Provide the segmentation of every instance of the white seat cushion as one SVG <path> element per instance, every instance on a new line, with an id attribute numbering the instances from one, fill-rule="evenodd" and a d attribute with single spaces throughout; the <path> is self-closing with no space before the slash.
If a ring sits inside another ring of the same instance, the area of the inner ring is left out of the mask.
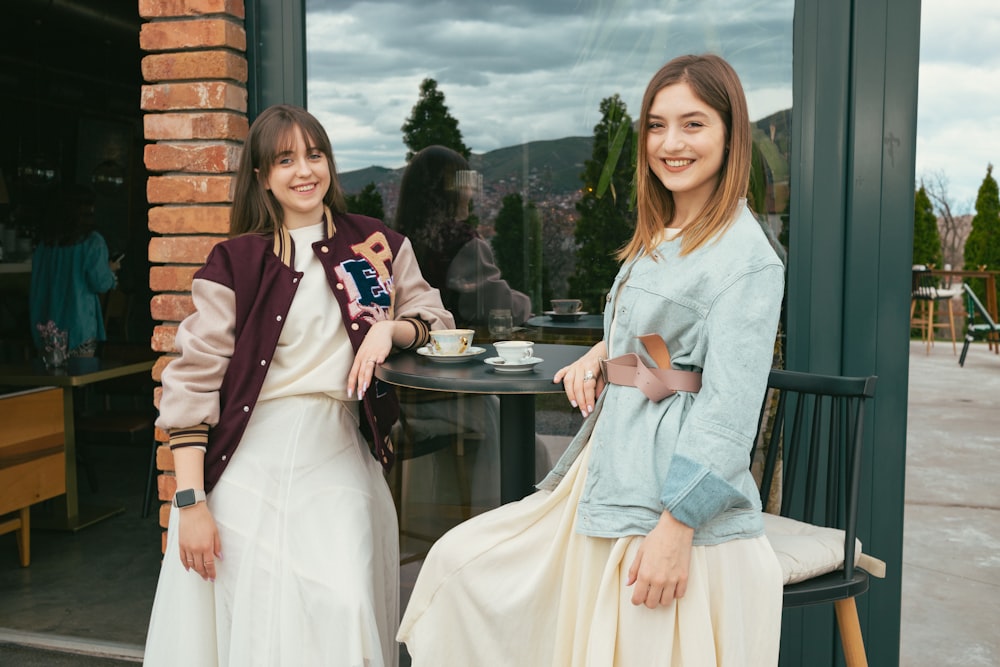
<path id="1" fill-rule="evenodd" d="M 844 540 L 844 530 L 821 527 L 776 515 L 763 512 L 765 532 L 781 564 L 785 584 L 795 583 L 843 568 Z M 859 562 L 862 552 L 861 541 L 855 540 L 855 562 Z"/>

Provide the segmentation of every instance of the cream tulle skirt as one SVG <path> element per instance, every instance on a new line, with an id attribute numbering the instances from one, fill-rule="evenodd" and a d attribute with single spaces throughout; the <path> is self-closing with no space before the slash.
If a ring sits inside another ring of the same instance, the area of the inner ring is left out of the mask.
<path id="1" fill-rule="evenodd" d="M 653 610 L 632 604 L 626 577 L 642 537 L 611 539 L 587 537 L 573 531 L 576 509 L 586 475 L 589 448 L 583 452 L 560 485 L 553 492 L 541 492 L 476 517 L 450 531 L 434 545 L 421 570 L 401 624 L 399 640 L 406 643 L 414 667 L 635 667 L 643 665 L 698 667 L 752 667 L 777 665 L 781 617 L 782 577 L 779 564 L 765 537 L 693 548 L 686 596 L 673 604 Z"/>
<path id="2" fill-rule="evenodd" d="M 326 665 L 340 667 L 397 667 L 399 648 L 394 636 L 398 617 L 398 537 L 394 505 L 380 468 L 359 433 L 356 419 L 344 404 L 320 394 L 262 401 L 256 407 L 241 444 L 208 501 L 219 530 L 223 557 L 217 564 L 217 578 L 214 585 L 183 569 L 179 560 L 177 538 L 178 510 L 172 508 L 166 549 L 152 613 L 144 665 L 227 666 Z"/>

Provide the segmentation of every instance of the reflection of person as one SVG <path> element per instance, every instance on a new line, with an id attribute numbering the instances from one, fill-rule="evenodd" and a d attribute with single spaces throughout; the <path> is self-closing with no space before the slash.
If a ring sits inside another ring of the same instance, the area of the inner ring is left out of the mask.
<path id="1" fill-rule="evenodd" d="M 461 524 L 435 544 L 419 576 L 399 631 L 417 665 L 486 664 L 501 651 L 507 663 L 523 665 L 776 665 L 782 601 L 782 575 L 763 530 L 759 498 L 747 464 L 771 363 L 783 285 L 783 268 L 746 204 L 751 138 L 745 98 L 738 77 L 726 62 L 715 56 L 685 56 L 669 62 L 651 79 L 642 103 L 637 174 L 638 224 L 612 288 L 603 341 L 556 375 L 572 404 L 588 416 L 581 430 L 537 493 Z M 674 371 L 665 385 L 682 388 L 675 393 L 639 389 L 626 359 Z"/>
<path id="2" fill-rule="evenodd" d="M 480 179 L 462 155 L 445 146 L 433 145 L 421 150 L 412 157 L 403 173 L 393 227 L 411 239 L 418 262 L 428 282 L 440 290 L 444 304 L 453 314 L 458 326 L 482 329 L 488 326 L 490 309 L 510 310 L 512 324 L 520 324 L 531 316 L 531 302 L 527 295 L 514 289 L 502 278 L 491 247 L 469 223 L 470 207 Z M 495 506 L 499 501 L 499 400 L 494 396 L 473 396 L 436 392 L 429 398 L 426 393 L 403 390 L 400 394 L 402 410 L 408 422 L 415 425 L 413 436 L 419 439 L 432 436 L 443 429 L 447 432 L 473 433 L 476 437 L 463 459 L 472 461 L 469 503 L 477 507 Z M 409 496 L 424 498 L 437 493 L 440 485 L 430 485 L 437 476 L 427 467 L 432 461 L 414 461 L 408 465 L 423 466 L 424 474 L 411 474 L 410 479 L 423 480 L 429 488 L 420 488 L 420 483 L 411 484 Z M 454 465 L 441 459 L 455 454 L 443 449 L 433 460 L 434 465 L 450 468 Z M 546 452 L 537 448 L 539 457 Z"/>
<path id="3" fill-rule="evenodd" d="M 379 463 L 387 467 L 393 459 L 387 435 L 398 408 L 391 388 L 374 379 L 373 371 L 393 350 L 425 344 L 431 327 L 453 326 L 436 293 L 422 278 L 407 240 L 375 219 L 346 213 L 327 133 L 313 116 L 301 108 L 282 105 L 266 109 L 251 126 L 238 172 L 231 221 L 231 238 L 216 245 L 193 281 L 192 294 L 197 311 L 180 324 L 176 341 L 181 355 L 164 370 L 158 426 L 169 431 L 178 487 L 170 516 L 167 548 L 152 612 L 145 656 L 145 665 L 233 664 L 320 665 L 335 656 L 340 664 L 394 666 L 399 656 L 393 632 L 398 618 L 398 534 L 393 503 Z M 377 460 L 371 456 L 363 431 L 371 433 Z"/>
<path id="4" fill-rule="evenodd" d="M 94 228 L 95 195 L 86 187 L 73 185 L 63 190 L 55 202 L 54 208 L 42 218 L 40 233 L 40 242 L 33 254 L 30 296 L 30 313 L 35 344 L 40 349 L 44 346 L 38 326 L 58 329 L 66 338 L 66 350 L 69 356 L 93 356 L 99 343 L 106 337 L 99 296 L 115 287 L 118 262 L 110 262 L 107 244 L 102 236 Z"/>
<path id="5" fill-rule="evenodd" d="M 417 259 L 429 283 L 441 291 L 444 304 L 454 315 L 458 326 L 486 325 L 490 309 L 510 309 L 514 324 L 521 324 L 531 316 L 531 302 L 528 296 L 514 289 L 500 276 L 491 247 L 468 222 L 474 185 L 462 182 L 461 175 L 472 173 L 464 157 L 451 149 L 435 145 L 423 149 L 411 158 L 402 176 L 394 226 L 401 233 L 411 239 Z"/>

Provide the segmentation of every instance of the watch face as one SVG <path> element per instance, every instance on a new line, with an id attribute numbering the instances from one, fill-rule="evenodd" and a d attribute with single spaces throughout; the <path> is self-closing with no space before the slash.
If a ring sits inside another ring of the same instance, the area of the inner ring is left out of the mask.
<path id="1" fill-rule="evenodd" d="M 190 506 L 195 504 L 196 501 L 194 489 L 179 490 L 175 494 L 175 505 L 179 508 Z"/>

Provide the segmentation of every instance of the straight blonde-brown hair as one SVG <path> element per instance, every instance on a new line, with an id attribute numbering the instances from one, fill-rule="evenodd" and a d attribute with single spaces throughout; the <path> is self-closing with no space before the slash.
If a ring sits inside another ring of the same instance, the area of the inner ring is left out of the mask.
<path id="1" fill-rule="evenodd" d="M 275 105 L 264 110 L 251 125 L 241 156 L 237 175 L 230 221 L 230 236 L 252 233 L 271 233 L 283 223 L 283 212 L 273 193 L 265 187 L 278 154 L 293 148 L 296 138 L 295 133 L 300 130 L 308 148 L 320 150 L 326 158 L 331 178 L 330 185 L 324 197 L 324 204 L 334 213 L 346 213 L 346 204 L 337 173 L 331 144 L 325 129 L 315 117 L 303 108 L 291 105 Z"/>
<path id="2" fill-rule="evenodd" d="M 640 118 L 636 171 L 637 223 L 632 239 L 616 254 L 619 260 L 628 260 L 638 256 L 651 253 L 660 231 L 671 221 L 675 211 L 672 193 L 664 187 L 648 165 L 646 142 L 649 131 L 649 112 L 656 94 L 665 87 L 682 82 L 687 83 L 696 96 L 720 114 L 726 128 L 727 147 L 716 189 L 697 219 L 685 227 L 681 237 L 681 254 L 689 254 L 729 227 L 735 218 L 740 199 L 745 197 L 748 191 L 751 161 L 751 129 L 744 91 L 738 76 L 731 66 L 718 55 L 683 55 L 668 62 L 651 79 L 643 97 Z"/>

